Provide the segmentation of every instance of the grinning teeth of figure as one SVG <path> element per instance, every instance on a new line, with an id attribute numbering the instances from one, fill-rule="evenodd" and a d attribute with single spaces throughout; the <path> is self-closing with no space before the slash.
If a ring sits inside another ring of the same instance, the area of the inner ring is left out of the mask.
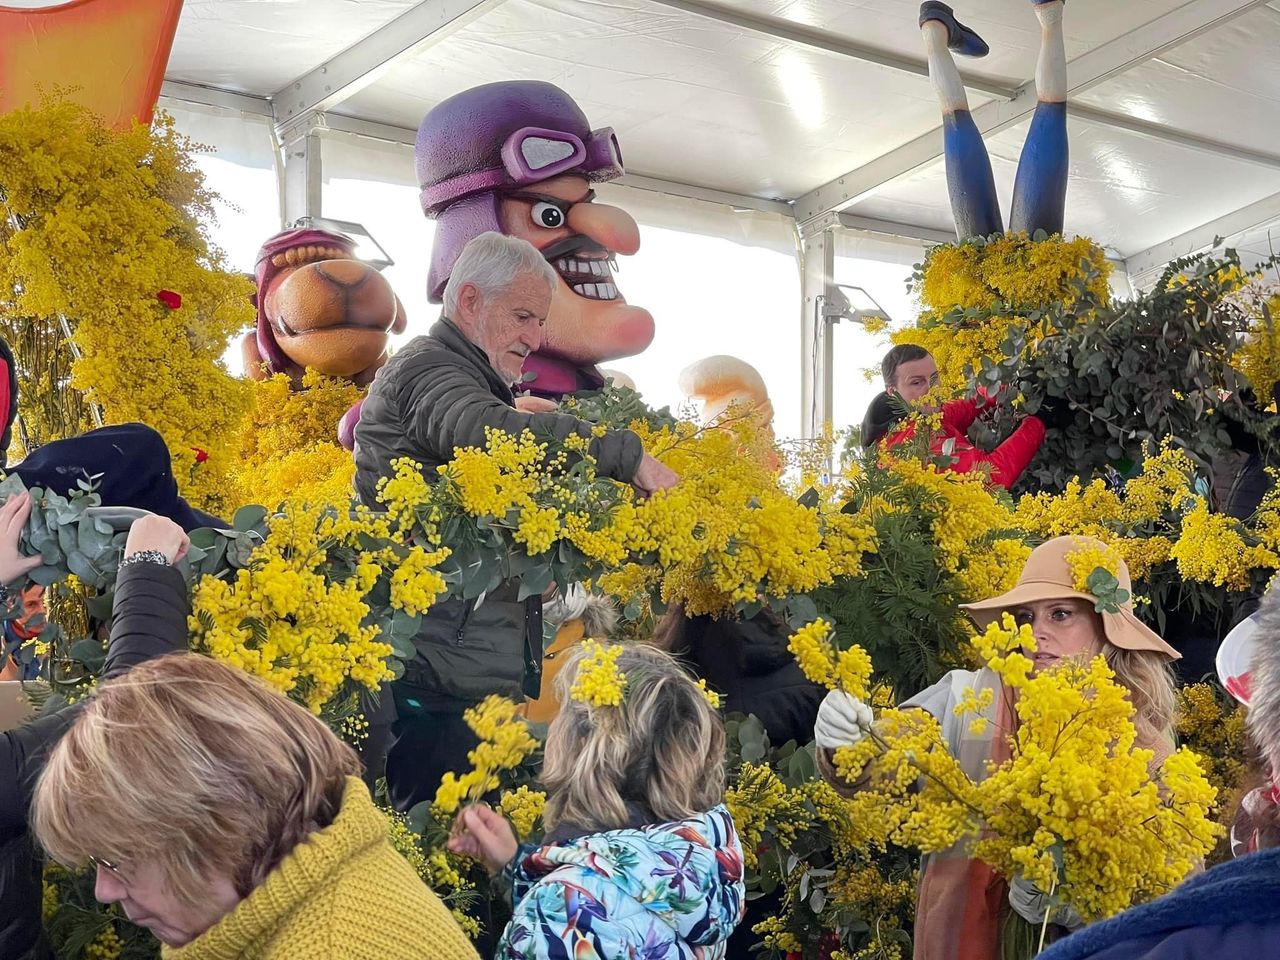
<path id="1" fill-rule="evenodd" d="M 595 284 L 575 284 L 571 286 L 575 293 L 588 299 L 607 301 L 616 300 L 619 296 L 617 288 L 614 284 L 606 282 Z"/>
<path id="2" fill-rule="evenodd" d="M 555 260 L 553 265 L 567 285 L 581 296 L 592 299 L 603 300 L 614 300 L 619 298 L 619 291 L 613 282 L 612 259 L 583 259 L 567 257 Z"/>

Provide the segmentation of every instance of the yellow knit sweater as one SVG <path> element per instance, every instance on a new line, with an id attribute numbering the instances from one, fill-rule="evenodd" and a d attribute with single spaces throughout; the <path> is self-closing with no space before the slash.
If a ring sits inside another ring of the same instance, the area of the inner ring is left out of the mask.
<path id="1" fill-rule="evenodd" d="M 305 838 L 236 908 L 198 938 L 183 947 L 162 950 L 164 960 L 477 960 L 475 949 L 437 896 L 424 885 L 411 866 L 388 842 L 386 819 L 373 803 L 362 781 L 349 777 L 339 813 L 331 825 Z"/>

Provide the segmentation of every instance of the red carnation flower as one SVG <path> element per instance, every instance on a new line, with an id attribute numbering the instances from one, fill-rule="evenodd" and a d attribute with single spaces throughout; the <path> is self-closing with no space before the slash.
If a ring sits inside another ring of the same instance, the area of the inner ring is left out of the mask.
<path id="1" fill-rule="evenodd" d="M 195 463 L 198 464 L 204 463 L 208 459 L 209 455 L 207 451 L 197 447 L 193 447 L 195 454 Z"/>
<path id="2" fill-rule="evenodd" d="M 157 299 L 161 301 L 168 309 L 173 310 L 179 309 L 182 304 L 182 299 L 181 295 L 173 291 L 167 290 L 162 290 L 157 293 Z"/>

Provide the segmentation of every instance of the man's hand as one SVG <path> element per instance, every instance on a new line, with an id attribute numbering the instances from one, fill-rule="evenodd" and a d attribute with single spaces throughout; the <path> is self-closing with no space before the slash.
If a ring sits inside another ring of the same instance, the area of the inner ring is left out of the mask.
<path id="1" fill-rule="evenodd" d="M 139 552 L 153 550 L 162 553 L 170 565 L 174 565 L 186 556 L 191 541 L 183 528 L 170 519 L 156 515 L 147 515 L 136 520 L 130 527 L 126 542 L 124 555 L 128 556 Z"/>
<path id="2" fill-rule="evenodd" d="M 515 408 L 526 413 L 534 413 L 553 412 L 557 410 L 559 406 L 555 401 L 534 396 L 520 396 L 515 399 Z"/>
<path id="3" fill-rule="evenodd" d="M 486 805 L 474 805 L 463 810 L 458 816 L 454 825 L 455 835 L 447 842 L 448 849 L 456 854 L 465 855 L 485 865 L 491 875 L 499 874 L 505 865 L 517 854 L 519 846 L 511 827 L 506 819 Z"/>
<path id="4" fill-rule="evenodd" d="M 680 478 L 676 473 L 646 452 L 632 480 L 632 485 L 643 495 L 648 496 L 661 490 L 671 489 L 679 482 Z"/>

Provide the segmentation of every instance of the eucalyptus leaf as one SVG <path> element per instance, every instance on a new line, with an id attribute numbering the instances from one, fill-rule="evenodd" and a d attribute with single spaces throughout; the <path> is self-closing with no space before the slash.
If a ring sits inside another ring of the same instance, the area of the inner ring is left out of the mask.
<path id="1" fill-rule="evenodd" d="M 189 533 L 189 538 L 192 546 L 201 548 L 206 550 L 212 548 L 217 540 L 220 539 L 218 533 L 209 528 L 199 528 Z"/>
<path id="2" fill-rule="evenodd" d="M 403 611 L 398 610 L 393 612 L 390 629 L 391 636 L 397 638 L 413 638 L 419 633 L 423 619 L 421 615 L 411 615 Z"/>
<path id="3" fill-rule="evenodd" d="M 69 657 L 83 664 L 90 673 L 95 674 L 101 672 L 106 660 L 106 651 L 96 639 L 84 638 L 73 643 L 67 652 Z"/>
<path id="4" fill-rule="evenodd" d="M 66 579 L 66 572 L 55 566 L 43 565 L 36 568 L 27 575 L 35 583 L 41 586 L 47 587 Z"/>
<path id="5" fill-rule="evenodd" d="M 247 532 L 255 529 L 264 522 L 268 514 L 267 508 L 256 504 L 251 504 L 240 508 L 236 513 L 232 523 L 233 528 L 239 532 Z"/>
<path id="6" fill-rule="evenodd" d="M 411 660 L 416 654 L 416 647 L 411 636 L 402 636 L 392 633 L 382 635 L 382 639 L 391 645 L 393 655 L 401 661 Z"/>
<path id="7" fill-rule="evenodd" d="M 544 564 L 533 568 L 525 573 L 521 578 L 517 599 L 522 601 L 530 597 L 541 595 L 554 583 L 553 573 L 549 565 Z"/>

